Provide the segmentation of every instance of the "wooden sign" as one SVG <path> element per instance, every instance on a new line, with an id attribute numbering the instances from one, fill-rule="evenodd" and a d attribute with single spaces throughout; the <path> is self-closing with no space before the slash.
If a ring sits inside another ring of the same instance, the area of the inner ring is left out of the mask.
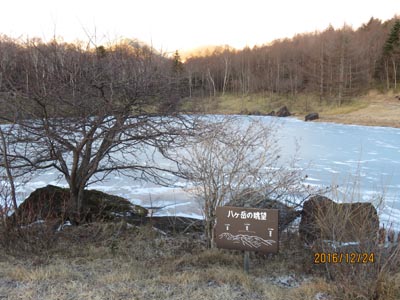
<path id="1" fill-rule="evenodd" d="M 215 242 L 218 248 L 241 250 L 248 251 L 255 251 L 267 253 L 274 253 L 278 252 L 278 209 L 265 209 L 238 207 L 221 206 L 216 208 L 216 215 L 217 219 L 215 227 Z"/>

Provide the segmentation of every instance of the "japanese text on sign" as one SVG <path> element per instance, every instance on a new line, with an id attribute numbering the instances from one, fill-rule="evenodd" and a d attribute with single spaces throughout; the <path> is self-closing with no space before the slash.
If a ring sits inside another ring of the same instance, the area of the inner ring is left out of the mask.
<path id="1" fill-rule="evenodd" d="M 233 210 L 229 210 L 228 213 L 227 218 L 242 219 L 246 219 L 263 220 L 267 220 L 267 213 L 265 212 L 247 212 L 249 211 L 234 212 Z"/>

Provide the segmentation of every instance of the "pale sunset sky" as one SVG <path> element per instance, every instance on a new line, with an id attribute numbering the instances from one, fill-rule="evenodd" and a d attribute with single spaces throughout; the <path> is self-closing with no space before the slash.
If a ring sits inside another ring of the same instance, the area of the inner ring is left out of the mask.
<path id="1" fill-rule="evenodd" d="M 396 14 L 400 15 L 400 0 L 301 0 L 229 0 L 129 0 L 12 0 L 1 0 L 0 33 L 13 37 L 39 37 L 46 41 L 50 40 L 53 36 L 62 37 L 65 41 L 88 40 L 87 36 L 96 37 L 96 44 L 103 44 L 121 38 L 136 38 L 164 51 L 185 50 L 207 45 L 228 45 L 238 48 L 264 44 L 279 38 L 291 37 L 297 33 L 310 32 L 324 29 L 331 24 L 337 29 L 345 23 L 356 28 L 369 20 L 372 16 L 384 20 L 390 19 Z"/>

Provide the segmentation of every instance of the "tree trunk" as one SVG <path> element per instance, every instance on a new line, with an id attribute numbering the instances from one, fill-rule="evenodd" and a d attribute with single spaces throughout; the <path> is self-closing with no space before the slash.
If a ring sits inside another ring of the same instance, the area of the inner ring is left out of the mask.
<path id="1" fill-rule="evenodd" d="M 213 248 L 215 247 L 214 238 L 214 225 L 216 220 L 215 211 L 215 202 L 216 200 L 214 198 L 210 199 L 209 198 L 205 201 L 204 205 L 204 209 L 205 229 L 205 235 L 207 248 Z"/>
<path id="2" fill-rule="evenodd" d="M 385 65 L 386 81 L 386 89 L 389 90 L 390 88 L 389 73 L 389 66 L 388 66 L 389 64 L 387 58 L 385 61 Z"/>
<path id="3" fill-rule="evenodd" d="M 74 221 L 80 222 L 84 216 L 83 205 L 84 198 L 83 200 L 83 198 L 84 186 L 70 186 L 70 202 L 67 208 L 71 213 L 73 213 L 74 217 L 76 220 Z"/>
<path id="4" fill-rule="evenodd" d="M 207 248 L 215 248 L 215 244 L 214 239 L 215 239 L 214 232 L 214 227 L 216 219 L 216 217 L 214 216 L 206 216 L 205 224 L 206 228 L 206 242 Z"/>
<path id="5" fill-rule="evenodd" d="M 328 64 L 330 67 L 330 71 L 329 75 L 330 73 L 329 81 L 330 79 L 329 84 L 329 97 L 332 98 L 333 94 L 334 81 L 333 80 L 334 76 L 333 71 L 333 67 L 331 59 L 330 58 Z"/>
<path id="6" fill-rule="evenodd" d="M 213 97 L 217 96 L 216 95 L 216 89 L 214 80 L 211 74 L 210 69 L 208 69 L 208 76 L 209 80 L 211 83 L 213 91 Z"/>
<path id="7" fill-rule="evenodd" d="M 204 98 L 205 87 L 204 83 L 205 81 L 204 74 L 202 71 L 201 76 L 202 74 L 201 85 L 201 97 Z"/>
<path id="8" fill-rule="evenodd" d="M 393 74 L 394 88 L 395 91 L 397 88 L 397 67 L 396 62 L 393 56 L 392 57 Z"/>
<path id="9" fill-rule="evenodd" d="M 16 217 L 18 218 L 17 211 L 17 207 L 18 207 L 16 199 L 16 194 L 15 187 L 14 178 L 11 172 L 11 167 L 9 163 L 8 157 L 7 144 L 5 137 L 1 128 L 0 129 L 0 136 L 2 144 L 2 147 L 1 145 L 3 156 L 4 164 L 5 172 L 6 170 L 7 179 L 10 185 L 11 198 Z"/>
<path id="10" fill-rule="evenodd" d="M 276 82 L 276 93 L 279 94 L 280 90 L 280 63 L 278 59 L 277 61 L 277 67 Z"/>
<path id="11" fill-rule="evenodd" d="M 342 104 L 344 88 L 344 70 L 345 66 L 344 51 L 344 44 L 342 44 L 341 48 L 340 61 L 339 80 L 338 103 L 337 101 L 339 108 Z"/>
<path id="12" fill-rule="evenodd" d="M 228 62 L 229 62 L 227 58 L 224 58 L 225 64 L 225 69 L 223 83 L 222 96 L 226 95 L 225 94 L 226 88 L 228 77 Z"/>
<path id="13" fill-rule="evenodd" d="M 320 59 L 320 78 L 319 95 L 319 101 L 321 105 L 323 97 L 324 89 L 324 49 L 323 44 L 321 48 Z"/>
<path id="14" fill-rule="evenodd" d="M 206 244 L 207 248 L 212 248 L 212 236 L 211 238 L 212 232 L 211 234 L 212 228 L 211 230 L 212 226 L 211 221 L 209 218 L 206 218 L 205 224 L 206 228 Z"/>
<path id="15" fill-rule="evenodd" d="M 192 74 L 193 73 L 189 72 L 189 79 L 188 77 L 189 81 L 188 79 L 189 89 L 189 98 L 192 98 Z"/>
<path id="16" fill-rule="evenodd" d="M 353 80 L 352 64 L 351 60 L 350 59 L 349 66 L 349 90 L 351 94 L 352 90 L 353 84 L 352 86 Z"/>

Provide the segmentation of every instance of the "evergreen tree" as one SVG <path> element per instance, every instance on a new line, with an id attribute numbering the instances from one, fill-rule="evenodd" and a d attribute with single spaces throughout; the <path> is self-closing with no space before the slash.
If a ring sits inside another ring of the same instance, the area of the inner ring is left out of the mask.
<path id="1" fill-rule="evenodd" d="M 179 53 L 177 49 L 174 54 L 173 61 L 173 71 L 176 73 L 181 73 L 183 70 L 183 64 Z"/>
<path id="2" fill-rule="evenodd" d="M 384 45 L 384 55 L 393 55 L 396 51 L 397 50 L 398 51 L 400 47 L 400 20 L 396 20 L 396 21 L 390 32 L 389 36 Z"/>
<path id="3" fill-rule="evenodd" d="M 388 38 L 385 43 L 383 49 L 384 65 L 386 76 L 387 88 L 389 88 L 389 79 L 391 76 L 392 80 L 394 89 L 397 89 L 397 80 L 398 74 L 397 76 L 398 63 L 400 59 L 400 21 L 399 19 L 395 21 Z M 389 70 L 389 66 L 391 63 L 391 73 Z"/>

